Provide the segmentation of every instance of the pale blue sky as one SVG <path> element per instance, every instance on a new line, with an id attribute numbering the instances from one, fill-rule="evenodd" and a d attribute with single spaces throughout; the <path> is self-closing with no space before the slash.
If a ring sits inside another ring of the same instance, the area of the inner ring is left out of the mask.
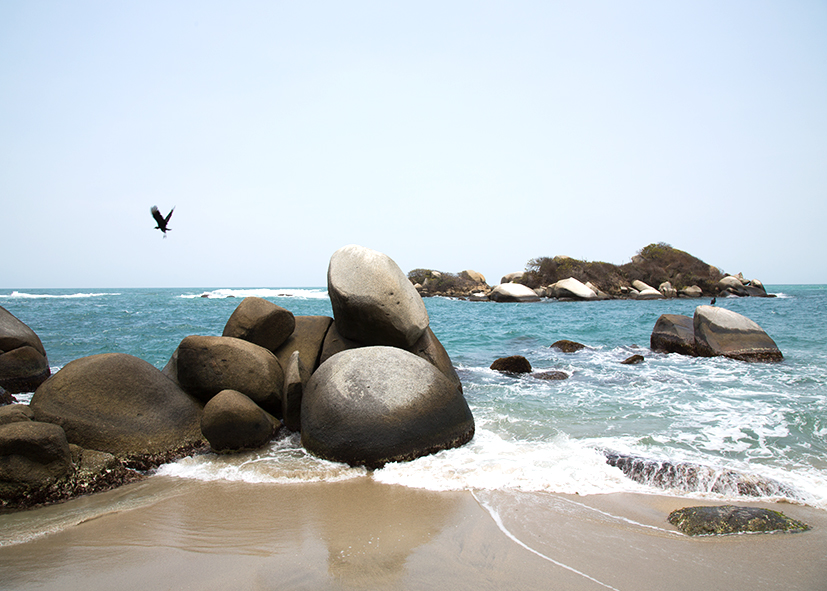
<path id="1" fill-rule="evenodd" d="M 574 2 L 208 2 L 54 2 L 6 0 L 0 3 L 0 195 L 3 247 L 0 288 L 176 286 L 189 287 L 324 286 L 328 259 L 337 248 L 354 242 L 386 253 L 406 272 L 418 266 L 456 272 L 469 268 L 482 272 L 492 284 L 534 257 L 561 254 L 622 264 L 649 242 L 665 241 L 724 269 L 773 283 L 827 283 L 827 2 L 814 2 Z M 155 229 L 148 209 L 155 203 L 165 212 L 176 206 L 168 239 Z"/>

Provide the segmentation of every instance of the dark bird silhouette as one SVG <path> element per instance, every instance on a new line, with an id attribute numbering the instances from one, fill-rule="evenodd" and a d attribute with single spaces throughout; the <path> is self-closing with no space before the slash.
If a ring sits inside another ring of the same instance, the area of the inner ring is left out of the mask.
<path id="1" fill-rule="evenodd" d="M 160 229 L 166 238 L 166 232 L 171 229 L 167 225 L 171 217 L 174 210 L 174 206 L 166 217 L 163 217 L 159 210 L 158 210 L 157 206 L 151 206 L 151 213 L 157 224 L 156 229 Z"/>
<path id="2" fill-rule="evenodd" d="M 714 306 L 716 303 L 716 297 L 713 297 L 710 303 L 710 305 Z"/>

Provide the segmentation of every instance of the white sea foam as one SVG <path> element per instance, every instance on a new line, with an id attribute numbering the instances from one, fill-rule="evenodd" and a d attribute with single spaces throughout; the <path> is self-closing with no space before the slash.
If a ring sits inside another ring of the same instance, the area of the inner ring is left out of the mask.
<path id="1" fill-rule="evenodd" d="M 84 292 L 80 292 L 72 294 L 42 294 L 13 291 L 11 294 L 0 294 L 0 298 L 9 299 L 77 299 L 108 296 L 117 296 L 122 294 L 115 292 L 94 292 L 88 293 Z"/>
<path id="2" fill-rule="evenodd" d="M 222 299 L 227 298 L 236 298 L 257 297 L 261 298 L 290 297 L 300 299 L 327 299 L 328 295 L 325 289 L 308 289 L 286 288 L 275 289 L 271 288 L 256 288 L 254 289 L 217 289 L 194 294 L 183 294 L 179 297 L 187 299 L 202 298 Z"/>

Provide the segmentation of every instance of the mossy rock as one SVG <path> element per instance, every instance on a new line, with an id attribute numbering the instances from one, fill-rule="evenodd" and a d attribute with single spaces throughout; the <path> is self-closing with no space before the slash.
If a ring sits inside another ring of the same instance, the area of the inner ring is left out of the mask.
<path id="1" fill-rule="evenodd" d="M 687 535 L 719 535 L 723 534 L 773 532 L 783 531 L 788 532 L 801 532 L 809 529 L 808 524 L 786 517 L 782 512 L 756 507 L 738 507 L 730 505 L 721 506 L 703 506 L 682 508 L 674 511 L 668 516 L 668 521 Z"/>

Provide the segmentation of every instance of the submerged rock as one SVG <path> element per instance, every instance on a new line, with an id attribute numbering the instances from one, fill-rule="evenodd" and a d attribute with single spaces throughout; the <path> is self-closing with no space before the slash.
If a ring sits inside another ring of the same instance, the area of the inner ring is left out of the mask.
<path id="1" fill-rule="evenodd" d="M 585 348 L 586 346 L 580 343 L 563 339 L 565 340 L 559 340 L 552 344 L 549 348 L 554 348 L 559 350 L 565 353 L 572 353 L 580 350 Z"/>
<path id="2" fill-rule="evenodd" d="M 631 356 L 620 362 L 621 364 L 630 365 L 640 364 L 645 360 L 643 356 L 639 354 L 635 354 Z"/>
<path id="3" fill-rule="evenodd" d="M 531 374 L 535 379 L 546 380 L 552 381 L 568 379 L 569 374 L 561 371 L 555 371 L 552 370 L 548 371 L 538 372 Z"/>
<path id="4" fill-rule="evenodd" d="M 504 373 L 517 374 L 529 373 L 533 370 L 530 363 L 525 357 L 518 355 L 501 358 L 495 360 L 490 367 L 490 369 Z"/>
<path id="5" fill-rule="evenodd" d="M 411 460 L 421 456 L 462 445 L 474 436 L 474 421 L 464 397 L 449 379 L 430 363 L 411 353 L 397 348 L 376 346 L 347 350 L 335 355 L 323 363 L 310 379 L 303 394 L 301 410 L 302 445 L 310 452 L 325 459 L 376 468 L 390 462 Z"/>
<path id="6" fill-rule="evenodd" d="M 757 507 L 741 507 L 729 505 L 721 506 L 703 506 L 682 508 L 674 511 L 668 516 L 668 521 L 687 535 L 714 535 L 740 533 L 775 532 L 783 531 L 790 532 L 801 532 L 809 529 L 808 524 L 789 518 L 780 512 Z"/>

